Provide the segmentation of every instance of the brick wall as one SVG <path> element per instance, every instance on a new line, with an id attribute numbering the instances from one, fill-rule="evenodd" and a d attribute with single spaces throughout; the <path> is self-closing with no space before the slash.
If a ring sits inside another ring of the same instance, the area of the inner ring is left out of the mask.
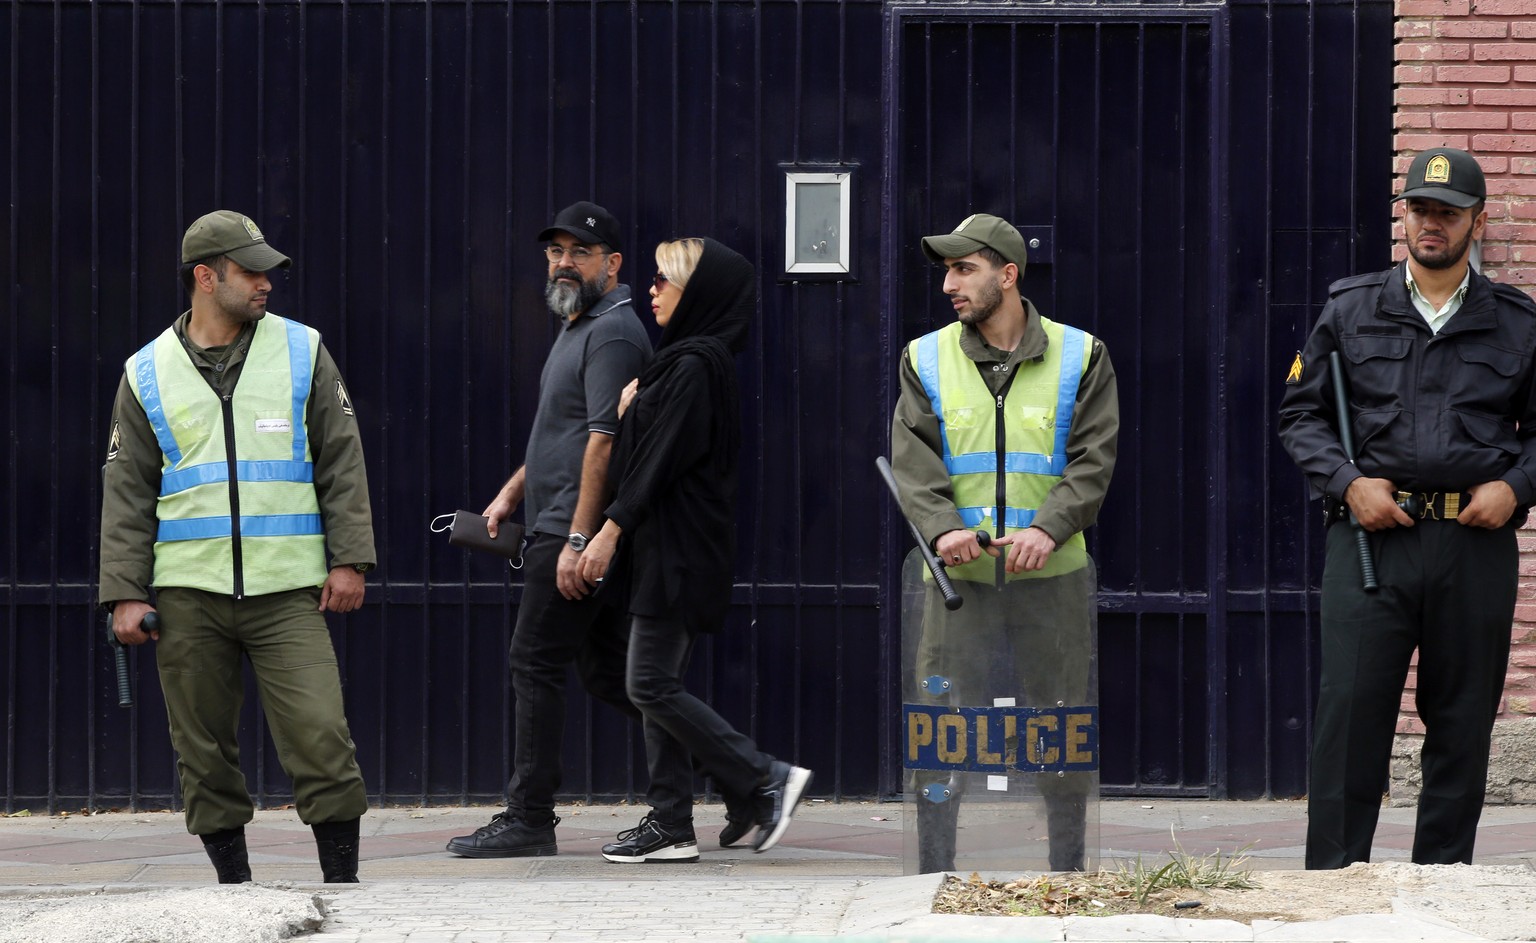
<path id="1" fill-rule="evenodd" d="M 1520 285 L 1536 294 L 1536 0 L 1396 0 L 1395 171 L 1398 190 L 1413 156 L 1428 146 L 1447 145 L 1475 153 L 1487 176 L 1489 224 L 1482 249 L 1484 273 L 1498 281 Z M 1519 535 L 1522 577 L 1512 633 L 1512 655 L 1500 720 L 1536 716 L 1536 526 L 1533 522 Z M 1423 729 L 1413 709 L 1413 676 L 1411 672 L 1398 729 L 1403 735 L 1422 735 Z M 1394 224 L 1394 260 L 1406 257 L 1401 221 Z"/>

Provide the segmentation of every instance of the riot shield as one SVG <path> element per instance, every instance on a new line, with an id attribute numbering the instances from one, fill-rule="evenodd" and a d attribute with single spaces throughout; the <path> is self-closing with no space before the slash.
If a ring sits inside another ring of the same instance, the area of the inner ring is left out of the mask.
<path id="1" fill-rule="evenodd" d="M 945 871 L 1060 871 L 1094 869 L 1098 866 L 1099 741 L 1096 642 L 1096 571 L 1090 557 L 1082 568 L 1055 576 L 1007 581 L 1000 585 L 954 581 L 965 602 L 957 611 L 946 610 L 919 554 L 914 549 L 903 563 L 903 657 L 904 873 Z"/>

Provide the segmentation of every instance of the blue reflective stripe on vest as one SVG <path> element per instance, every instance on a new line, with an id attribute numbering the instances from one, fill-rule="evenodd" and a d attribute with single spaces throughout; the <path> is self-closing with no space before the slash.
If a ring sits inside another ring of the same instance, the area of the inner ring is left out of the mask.
<path id="1" fill-rule="evenodd" d="M 289 352 L 292 383 L 292 394 L 293 462 L 303 463 L 307 446 L 306 404 L 312 383 L 307 329 L 301 324 L 291 320 L 285 320 Z"/>
<path id="2" fill-rule="evenodd" d="M 917 342 L 917 361 L 914 366 L 920 381 L 928 395 L 932 409 L 938 420 L 943 454 L 947 461 L 950 451 L 939 383 L 938 348 L 938 331 L 920 337 Z"/>
<path id="3" fill-rule="evenodd" d="M 318 535 L 323 533 L 321 516 L 317 514 L 287 514 L 281 515 L 242 516 L 240 524 L 243 537 L 267 537 L 305 535 Z M 220 538 L 229 538 L 232 534 L 231 521 L 227 516 L 160 521 L 156 540 L 163 542 Z"/>
<path id="4" fill-rule="evenodd" d="M 137 353 L 135 365 L 135 373 L 141 401 L 160 447 L 173 466 L 180 462 L 182 455 L 165 417 L 163 402 L 160 395 L 154 357 L 155 341 L 151 341 Z"/>
<path id="5" fill-rule="evenodd" d="M 1066 462 L 1066 447 L 1072 423 L 1077 395 L 1083 370 L 1085 332 L 1062 324 L 1064 330 L 1061 375 L 1057 411 L 1056 432 L 1054 447 L 1053 466 L 1059 463 L 1059 468 L 1049 473 L 1059 475 L 1064 473 Z"/>
<path id="6" fill-rule="evenodd" d="M 1003 525 L 1009 530 L 1020 530 L 1030 526 L 1036 514 L 1034 509 L 1005 508 Z M 995 516 L 995 505 L 985 507 L 965 507 L 957 508 L 960 517 L 965 526 L 969 528 L 977 527 L 986 519 Z"/>
<path id="7" fill-rule="evenodd" d="M 237 461 L 237 473 L 240 481 L 255 482 L 284 481 L 306 483 L 313 483 L 313 467 L 311 463 L 301 462 L 274 461 Z M 226 462 L 202 464 L 167 473 L 162 476 L 161 496 L 167 496 L 200 485 L 228 481 L 228 466 Z"/>

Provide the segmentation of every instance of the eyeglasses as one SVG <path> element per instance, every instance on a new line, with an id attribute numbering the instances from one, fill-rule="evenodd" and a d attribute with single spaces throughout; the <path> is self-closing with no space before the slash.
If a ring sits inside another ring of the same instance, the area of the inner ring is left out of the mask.
<path id="1" fill-rule="evenodd" d="M 659 292 L 665 289 L 669 282 L 668 276 L 659 272 L 653 278 L 653 282 L 655 289 Z"/>
<path id="2" fill-rule="evenodd" d="M 549 261 L 553 263 L 558 263 L 567 255 L 578 265 L 582 265 L 592 258 L 603 254 L 601 250 L 593 250 L 583 246 L 575 246 L 568 248 L 553 243 L 546 246 L 544 252 Z"/>

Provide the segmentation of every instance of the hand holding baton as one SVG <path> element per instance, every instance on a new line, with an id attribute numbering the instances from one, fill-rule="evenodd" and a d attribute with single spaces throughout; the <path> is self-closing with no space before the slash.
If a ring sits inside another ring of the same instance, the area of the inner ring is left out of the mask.
<path id="1" fill-rule="evenodd" d="M 1355 464 L 1355 452 L 1341 357 L 1336 349 L 1329 354 L 1331 376 L 1334 394 L 1340 440 L 1347 459 L 1351 464 Z M 1379 586 L 1376 575 L 1373 557 L 1367 534 L 1351 509 L 1348 516 L 1350 524 L 1354 531 L 1362 578 L 1362 588 L 1368 592 L 1375 592 Z"/>
<path id="2" fill-rule="evenodd" d="M 126 653 L 125 649 L 114 631 L 111 618 L 108 617 L 107 639 L 113 650 L 118 694 L 118 706 L 122 708 L 132 708 L 134 701 L 129 676 Z M 157 612 L 152 610 L 145 614 L 141 622 L 141 630 L 147 634 L 160 631 L 160 620 Z"/>
<path id="3" fill-rule="evenodd" d="M 903 518 L 938 588 L 943 596 L 945 608 L 951 611 L 958 610 L 963 604 L 963 599 L 954 588 L 943 563 L 929 546 L 918 528 L 903 513 Z M 889 463 L 884 456 L 877 456 L 876 465 L 899 510 L 901 506 L 898 486 Z M 990 535 L 983 530 L 977 534 L 978 541 L 984 550 L 990 543 Z"/>

